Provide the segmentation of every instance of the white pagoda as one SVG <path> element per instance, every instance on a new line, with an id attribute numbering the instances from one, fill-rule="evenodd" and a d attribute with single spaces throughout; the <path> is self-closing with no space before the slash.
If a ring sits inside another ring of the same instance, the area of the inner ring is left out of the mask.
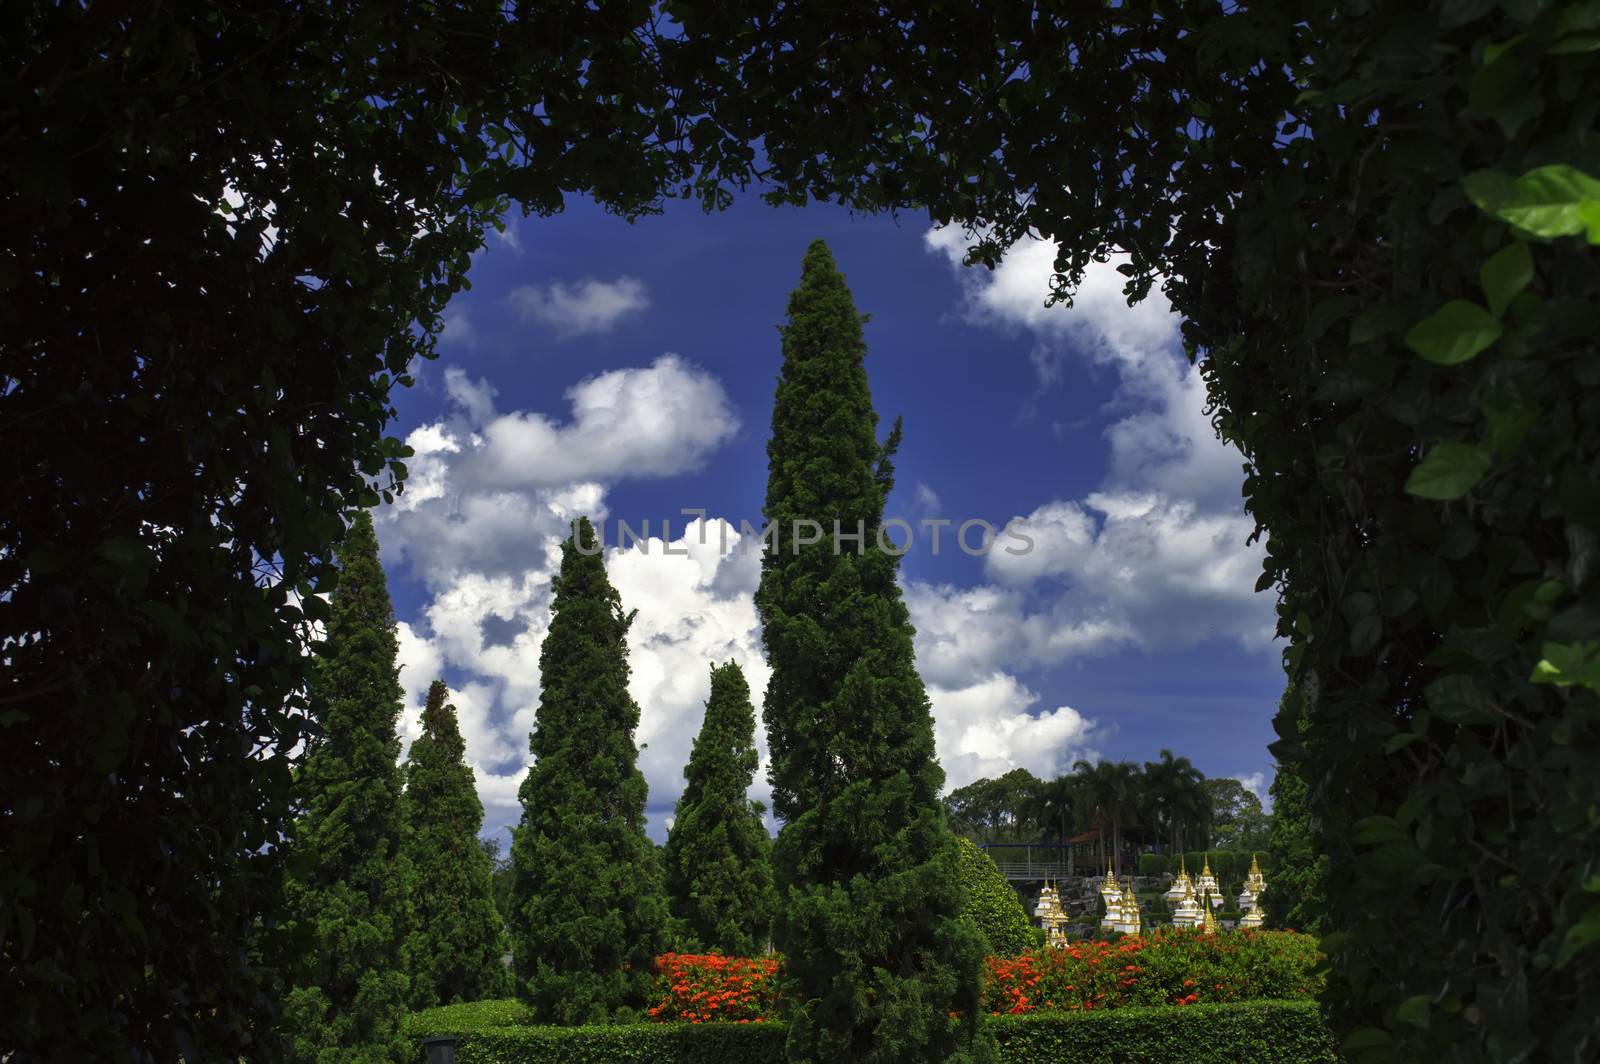
<path id="1" fill-rule="evenodd" d="M 1109 930 L 1129 935 L 1139 935 L 1143 926 L 1137 897 L 1131 889 L 1123 892 L 1116 913 L 1116 918 Z M 1112 915 L 1109 908 L 1108 916 Z"/>
<path id="2" fill-rule="evenodd" d="M 1059 893 L 1053 884 L 1046 881 L 1034 910 L 1035 917 L 1039 919 L 1047 937 L 1047 944 L 1058 947 L 1064 945 L 1066 940 L 1064 926 L 1068 921 L 1067 915 L 1060 902 Z"/>
<path id="3" fill-rule="evenodd" d="M 1223 903 L 1220 886 L 1209 866 L 1209 855 L 1204 858 L 1204 866 L 1201 874 L 1194 882 L 1194 891 L 1201 899 L 1203 904 L 1208 905 L 1212 908 L 1220 907 Z"/>
<path id="4" fill-rule="evenodd" d="M 1260 869 L 1257 857 L 1253 853 L 1251 866 L 1244 880 L 1243 889 L 1238 899 L 1240 912 L 1244 912 L 1256 907 L 1260 896 L 1266 889 L 1264 877 Z"/>
<path id="5" fill-rule="evenodd" d="M 1176 905 L 1181 902 L 1186 892 L 1192 892 L 1193 884 L 1186 870 L 1184 855 L 1180 855 L 1180 870 L 1169 889 L 1164 896 L 1169 905 Z"/>
<path id="6" fill-rule="evenodd" d="M 1185 928 L 1191 928 L 1199 925 L 1202 919 L 1200 908 L 1194 893 L 1192 884 L 1186 878 L 1184 884 L 1185 888 L 1173 911 L 1172 923 L 1174 927 Z"/>

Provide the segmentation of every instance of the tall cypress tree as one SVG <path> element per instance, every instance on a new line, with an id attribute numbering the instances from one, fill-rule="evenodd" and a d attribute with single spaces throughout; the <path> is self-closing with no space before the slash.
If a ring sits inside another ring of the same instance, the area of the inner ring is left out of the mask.
<path id="1" fill-rule="evenodd" d="M 764 806 L 749 799 L 748 790 L 759 762 L 754 743 L 755 719 L 747 681 L 736 662 L 711 668 L 711 689 L 702 724 L 685 771 L 686 785 L 676 805 L 674 822 L 664 850 L 665 875 L 670 911 L 685 935 L 699 948 L 746 956 L 760 952 L 767 942 L 776 901 L 770 863 L 771 842 L 762 819 Z"/>
<path id="2" fill-rule="evenodd" d="M 295 824 L 288 903 L 299 929 L 313 943 L 308 962 L 285 1004 L 285 1022 L 295 1060 L 320 1064 L 384 1064 L 405 1059 L 410 1047 L 398 1028 L 409 986 L 402 960 L 402 940 L 409 921 L 410 871 L 401 847 L 401 777 L 396 726 L 402 703 L 395 622 L 370 514 L 357 514 L 339 551 L 340 580 L 332 595 L 326 643 L 312 671 L 311 708 L 323 734 L 312 743 L 296 783 L 304 811 Z"/>
<path id="3" fill-rule="evenodd" d="M 465 749 L 454 707 L 446 702 L 448 691 L 443 680 L 435 680 L 430 687 L 422 718 L 423 732 L 412 744 L 405 769 L 404 820 L 404 850 L 413 873 L 413 925 L 407 943 L 413 1008 L 507 996 L 511 989 L 510 975 L 502 960 L 510 944 L 493 897 L 491 858 L 477 839 L 484 815 L 472 768 L 465 763 Z"/>
<path id="4" fill-rule="evenodd" d="M 878 542 L 900 426 L 880 445 L 864 364 L 863 321 L 825 243 L 817 240 L 805 254 L 800 287 L 789 298 L 787 325 L 781 328 L 784 360 L 774 406 L 765 517 L 778 525 L 779 542 L 766 550 L 757 601 L 772 672 L 764 704 L 775 812 L 784 823 L 774 848 L 774 873 L 782 896 L 774 933 L 798 1000 L 787 1043 L 790 1060 L 830 1062 L 994 1059 L 994 1045 L 977 1026 L 983 941 L 971 922 L 961 919 L 964 897 L 956 839 L 946 826 L 939 798 L 944 773 L 936 761 L 930 705 L 914 665 L 913 630 L 897 584 L 898 558 Z M 810 520 L 826 530 L 820 542 L 803 544 L 794 523 Z"/>
<path id="5" fill-rule="evenodd" d="M 529 744 L 535 761 L 518 793 L 524 809 L 513 839 L 513 953 L 519 993 L 544 1021 L 579 1025 L 629 1017 L 647 1002 L 665 914 L 654 846 L 643 830 L 647 785 L 638 767 L 634 735 L 641 711 L 628 692 L 627 632 L 632 619 L 608 579 L 593 528 L 585 518 L 563 546 L 560 571 L 553 584 L 552 620 L 541 651 L 542 694 Z"/>

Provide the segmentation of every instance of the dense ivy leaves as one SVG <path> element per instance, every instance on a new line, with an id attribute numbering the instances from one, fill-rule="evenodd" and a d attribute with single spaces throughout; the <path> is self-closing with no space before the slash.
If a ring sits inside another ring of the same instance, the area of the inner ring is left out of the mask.
<path id="1" fill-rule="evenodd" d="M 444 682 L 435 680 L 430 687 L 422 717 L 422 734 L 412 742 L 405 768 L 403 848 L 412 877 L 412 922 L 406 945 L 411 1009 L 505 997 L 511 992 L 511 980 L 503 959 L 509 951 L 509 941 L 493 896 L 491 855 L 477 840 L 484 816 L 472 769 L 465 762 L 465 745 Z"/>
<path id="2" fill-rule="evenodd" d="M 960 855 L 937 798 L 944 776 L 935 758 L 930 708 L 913 660 L 912 630 L 897 582 L 898 556 L 877 542 L 900 428 L 880 444 L 865 368 L 862 321 L 827 246 L 818 240 L 809 249 L 781 331 L 784 357 L 774 405 L 765 514 L 780 539 L 767 545 L 756 600 L 772 672 L 764 702 L 775 811 L 783 823 L 772 856 L 781 899 L 773 936 L 786 961 L 796 1003 L 788 1040 L 790 1060 L 828 1062 L 992 1059 L 993 1043 L 977 1027 L 983 937 L 964 918 Z"/>
<path id="3" fill-rule="evenodd" d="M 1324 843 L 1315 830 L 1307 805 L 1307 785 L 1297 772 L 1280 766 L 1270 787 L 1273 809 L 1267 841 L 1270 886 L 1261 899 L 1268 926 L 1319 935 L 1327 930 L 1327 882 L 1331 867 Z M 1293 728 L 1296 735 L 1305 735 L 1304 701 L 1316 687 L 1313 681 L 1303 685 L 1290 683 L 1280 704 L 1280 726 Z"/>
<path id="4" fill-rule="evenodd" d="M 1600 636 L 1595 544 L 1600 541 L 1600 352 L 1596 109 L 1600 80 L 1594 11 L 1587 3 L 1329 3 L 1308 4 L 952 4 L 914 17 L 897 8 L 834 3 L 764 9 L 679 4 L 709 99 L 738 92 L 739 103 L 716 113 L 731 141 L 763 132 L 779 197 L 838 196 L 858 206 L 925 203 L 936 217 L 983 225 L 978 261 L 1030 230 L 1058 242 L 1065 285 L 1092 255 L 1124 248 L 1131 296 L 1161 276 L 1207 381 L 1217 426 L 1246 456 L 1245 497 L 1269 550 L 1261 589 L 1277 587 L 1292 676 L 1317 690 L 1302 718 L 1280 717 L 1279 761 L 1307 782 L 1307 807 L 1329 850 L 1330 1003 L 1352 1059 L 1591 1059 L 1600 1049 L 1600 819 L 1600 708 L 1593 665 Z"/>
<path id="5" fill-rule="evenodd" d="M 771 842 L 763 820 L 764 807 L 747 796 L 759 760 L 754 744 L 755 717 L 747 681 L 736 662 L 711 668 L 711 687 L 704 718 L 684 773 L 686 784 L 678 800 L 664 852 L 665 882 L 675 933 L 683 941 L 673 946 L 686 951 L 715 951 L 734 956 L 757 956 L 766 950 L 776 901 L 770 862 Z"/>
<path id="6" fill-rule="evenodd" d="M 564 191 L 586 189 L 611 209 L 638 213 L 686 175 L 670 98 L 660 80 L 649 5 L 467 0 L 407 12 L 330 0 L 282 5 L 55 4 L 7 3 L 0 52 L 9 85 L 0 105 L 0 594 L 0 1042 L 15 1060 L 225 1060 L 271 1056 L 254 1038 L 278 1000 L 259 976 L 275 967 L 282 836 L 290 815 L 291 755 L 303 739 L 306 620 L 319 618 L 342 514 L 377 500 L 368 476 L 400 477 L 400 445 L 383 437 L 390 387 L 431 351 L 440 314 L 507 193 L 539 213 L 559 209 Z"/>
<path id="7" fill-rule="evenodd" d="M 294 785 L 303 811 L 294 824 L 292 843 L 295 861 L 287 892 L 292 931 L 304 935 L 312 945 L 307 962 L 292 980 L 283 1009 L 291 1060 L 305 1064 L 385 1064 L 403 1059 L 406 1044 L 399 1030 L 408 983 L 401 947 L 411 916 L 410 869 L 402 848 L 401 791 L 397 722 L 402 703 L 395 622 L 370 515 L 359 512 L 340 549 L 341 578 L 332 598 L 326 645 L 315 661 L 310 706 L 322 734 L 313 740 Z"/>
<path id="8" fill-rule="evenodd" d="M 633 1018 L 646 1006 L 666 914 L 655 849 L 643 830 L 647 785 L 638 767 L 634 735 L 641 711 L 628 692 L 627 631 L 631 622 L 605 572 L 602 545 L 585 517 L 563 545 L 560 571 L 553 584 L 552 619 L 540 653 L 542 693 L 529 743 L 534 762 L 518 793 L 524 812 L 513 834 L 512 940 L 517 989 L 542 1022 L 581 1024 Z"/>

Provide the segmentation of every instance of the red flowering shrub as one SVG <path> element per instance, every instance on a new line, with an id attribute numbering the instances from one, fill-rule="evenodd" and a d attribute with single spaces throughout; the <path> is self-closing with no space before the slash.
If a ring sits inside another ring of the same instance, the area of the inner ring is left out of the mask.
<path id="1" fill-rule="evenodd" d="M 1142 936 L 1126 937 L 1113 942 L 1093 940 L 1074 943 L 1064 948 L 1039 948 L 1014 958 L 988 957 L 986 961 L 982 1007 L 992 1015 L 1259 1000 L 1307 1000 L 1320 995 L 1324 977 L 1315 971 L 1319 956 L 1314 936 L 1281 931 L 1240 931 L 1206 934 L 1196 930 L 1167 928 Z M 657 958 L 657 1003 L 648 1012 L 654 1021 L 759 1023 L 779 1015 L 781 963 L 778 957 L 755 958 L 667 953 Z"/>
<path id="2" fill-rule="evenodd" d="M 1319 995 L 1324 977 L 1313 971 L 1319 958 L 1314 937 L 1290 932 L 1246 931 L 1210 935 L 1187 929 L 1166 929 L 1151 934 L 1114 941 L 1085 941 L 1060 949 L 1038 949 L 1013 959 L 987 958 L 983 1005 L 992 1014 L 1101 1009 L 1128 1006 L 1174 1005 L 1259 999 L 1309 999 Z"/>
<path id="3" fill-rule="evenodd" d="M 658 1022 L 668 1021 L 758 1023 L 776 1015 L 779 990 L 779 961 L 777 957 L 755 958 L 731 957 L 715 953 L 700 955 L 669 953 L 656 958 L 656 981 L 657 1003 L 648 1010 L 651 1019 Z"/>

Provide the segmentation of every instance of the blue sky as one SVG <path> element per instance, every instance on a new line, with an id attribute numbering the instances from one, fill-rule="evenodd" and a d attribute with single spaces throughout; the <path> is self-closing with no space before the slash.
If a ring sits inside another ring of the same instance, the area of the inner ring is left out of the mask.
<path id="1" fill-rule="evenodd" d="M 868 323 L 868 372 L 884 431 L 897 414 L 906 422 L 890 513 L 919 528 L 902 570 L 945 767 L 953 787 L 1021 765 L 1043 776 L 1066 770 L 1077 757 L 1147 760 L 1167 746 L 1211 775 L 1244 777 L 1261 790 L 1270 778 L 1270 720 L 1283 685 L 1269 596 L 1251 593 L 1261 558 L 1239 499 L 1240 456 L 1214 440 L 1203 414 L 1203 389 L 1177 348 L 1177 320 L 1158 297 L 1127 309 L 1113 261 L 1091 273 L 1073 308 L 1044 308 L 1052 248 L 1038 242 L 1015 248 L 998 271 L 961 268 L 962 234 L 932 231 L 920 217 L 854 216 L 830 205 L 775 209 L 750 198 L 715 216 L 682 202 L 632 225 L 578 201 L 555 219 L 520 218 L 475 259 L 471 289 L 451 302 L 439 357 L 399 399 L 397 432 L 417 449 L 408 490 L 377 522 L 400 623 L 409 739 L 427 682 L 439 674 L 450 682 L 486 809 L 486 835 L 512 824 L 538 693 L 538 651 L 546 626 L 555 545 L 578 512 L 605 519 L 611 545 L 619 518 L 660 538 L 665 518 L 682 556 L 634 549 L 607 559 L 626 606 L 641 610 L 630 641 L 653 835 L 663 835 L 707 692 L 710 661 L 739 660 L 758 695 L 766 681 L 752 599 L 760 562 L 736 547 L 740 520 L 759 526 L 773 385 L 782 359 L 777 331 L 807 243 L 827 239 Z M 1025 521 L 1035 547 L 1026 556 L 966 556 L 946 539 L 935 557 L 923 519 Z M 682 508 L 707 510 L 709 526 L 686 529 Z M 732 526 L 724 555 L 718 519 Z"/>

